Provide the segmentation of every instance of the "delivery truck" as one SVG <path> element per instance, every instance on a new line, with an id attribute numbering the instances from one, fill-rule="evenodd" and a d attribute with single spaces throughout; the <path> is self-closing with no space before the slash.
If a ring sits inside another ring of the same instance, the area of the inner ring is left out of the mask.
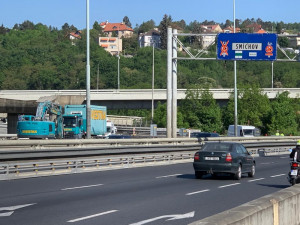
<path id="1" fill-rule="evenodd" d="M 64 113 L 63 116 L 64 138 L 79 139 L 86 137 L 86 105 L 65 105 Z M 100 106 L 92 105 L 90 106 L 91 114 L 90 122 L 91 126 L 91 136 L 93 137 L 100 136 L 104 136 L 107 130 L 107 122 L 106 118 L 107 110 L 105 106 Z"/>

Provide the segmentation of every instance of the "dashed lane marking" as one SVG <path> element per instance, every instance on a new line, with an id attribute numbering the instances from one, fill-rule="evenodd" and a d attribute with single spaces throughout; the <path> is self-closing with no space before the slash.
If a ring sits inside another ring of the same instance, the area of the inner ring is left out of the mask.
<path id="1" fill-rule="evenodd" d="M 67 222 L 71 223 L 80 221 L 85 220 L 96 217 L 112 213 L 119 211 L 117 210 L 111 210 L 109 211 L 104 212 L 96 214 L 95 214 L 88 216 L 75 219 L 67 221 Z"/>
<path id="2" fill-rule="evenodd" d="M 205 190 L 196 191 L 196 192 L 187 193 L 186 195 L 192 195 L 196 194 L 210 191 L 209 189 L 205 189 Z"/>
<path id="3" fill-rule="evenodd" d="M 260 178 L 256 179 L 250 180 L 247 182 L 253 182 L 265 179 L 266 178 Z"/>
<path id="4" fill-rule="evenodd" d="M 81 189 L 86 188 L 95 187 L 103 185 L 104 184 L 95 184 L 95 185 L 81 186 L 77 187 L 73 187 L 61 189 L 63 191 L 68 190 Z"/>
<path id="5" fill-rule="evenodd" d="M 172 174 L 174 175 L 170 175 L 155 177 L 158 178 L 165 178 L 170 177 L 179 176 L 183 174 Z"/>
<path id="6" fill-rule="evenodd" d="M 240 183 L 235 183 L 231 184 L 222 186 L 217 187 L 219 188 L 223 188 L 237 185 L 242 184 Z"/>
<path id="7" fill-rule="evenodd" d="M 286 175 L 287 174 L 280 174 L 271 176 L 269 177 L 273 177 L 272 178 Z"/>

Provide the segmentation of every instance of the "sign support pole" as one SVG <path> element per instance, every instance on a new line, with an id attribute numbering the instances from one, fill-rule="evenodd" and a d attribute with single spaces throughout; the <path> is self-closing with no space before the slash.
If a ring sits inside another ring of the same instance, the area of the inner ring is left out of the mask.
<path id="1" fill-rule="evenodd" d="M 234 133 L 236 137 L 237 135 L 237 126 L 238 122 L 237 103 L 237 79 L 236 64 L 236 60 L 234 60 Z M 235 0 L 233 0 L 233 16 L 234 24 L 234 28 L 233 32 L 235 33 L 236 26 L 235 21 Z"/>
<path id="2" fill-rule="evenodd" d="M 177 136 L 177 29 L 173 29 L 173 33 L 174 37 L 172 43 L 173 43 L 172 50 L 172 138 L 176 138 Z"/>

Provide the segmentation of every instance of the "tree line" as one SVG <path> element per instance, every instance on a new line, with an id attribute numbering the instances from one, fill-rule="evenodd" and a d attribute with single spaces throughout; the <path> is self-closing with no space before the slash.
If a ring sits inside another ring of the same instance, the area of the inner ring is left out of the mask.
<path id="1" fill-rule="evenodd" d="M 86 65 L 86 31 L 82 29 L 80 38 L 74 45 L 68 36 L 70 32 L 76 32 L 77 28 L 66 23 L 60 29 L 39 23 L 35 24 L 29 21 L 25 21 L 21 24 L 16 24 L 13 29 L 4 28 L 3 24 L 0 28 L 0 90 L 41 90 L 74 89 L 85 89 Z M 137 41 L 137 35 L 155 26 L 155 22 L 151 20 L 135 27 L 135 34 L 133 38 L 123 40 L 124 51 L 120 61 L 120 88 L 125 89 L 150 89 L 152 85 L 152 47 L 138 48 Z M 178 88 L 193 89 L 195 85 L 210 88 L 233 88 L 233 61 L 200 61 L 184 60 L 178 62 Z M 117 88 L 117 57 L 111 55 L 98 45 L 98 38 L 103 30 L 96 21 L 90 31 L 91 42 L 90 43 L 91 89 L 113 89 Z M 271 62 L 249 62 L 241 61 L 237 63 L 238 89 L 248 85 L 259 88 L 270 88 L 272 83 L 271 76 Z M 300 88 L 300 81 L 299 72 L 300 66 L 299 62 L 274 62 L 274 88 Z M 203 103 L 201 99 L 197 99 L 190 93 L 186 103 L 179 107 L 178 126 L 198 128 L 207 124 L 199 114 L 194 114 L 195 109 L 186 116 L 186 112 L 193 106 L 198 107 Z M 166 77 L 167 69 L 166 64 L 167 54 L 165 49 L 155 49 L 154 61 L 155 69 L 155 89 L 166 88 Z M 173 21 L 170 16 L 165 15 L 161 22 L 158 26 L 162 33 L 170 24 L 183 27 L 187 32 L 196 22 L 186 25 L 184 21 Z M 228 124 L 233 124 L 229 113 L 224 113 L 225 108 L 220 108 L 216 114 L 220 116 L 216 123 L 217 131 L 222 132 Z M 264 122 L 256 124 L 255 120 L 241 118 L 240 122 L 249 123 L 259 126 L 266 132 L 272 131 L 278 127 Z M 134 112 L 129 110 L 122 110 L 120 114 L 134 113 L 135 115 L 149 117 L 149 111 Z M 159 104 L 155 112 L 156 123 L 160 124 L 165 119 L 158 116 L 164 105 Z M 212 46 L 208 51 L 206 56 L 214 57 L 216 47 Z M 297 118 L 299 109 L 295 106 L 293 111 Z M 214 128 L 203 127 L 202 130 L 210 130 Z M 293 29 L 300 29 L 295 22 Z M 124 17 L 125 23 L 130 23 L 129 19 Z M 182 40 L 192 45 L 191 40 Z M 279 57 L 284 57 L 283 53 L 278 52 Z M 230 101 L 226 108 L 232 107 Z M 272 118 L 264 117 L 263 121 Z M 280 24 L 285 27 L 290 24 Z M 97 76 L 99 70 L 99 83 Z M 179 55 L 185 55 L 182 51 Z M 295 123 L 299 124 L 299 118 Z M 292 129 L 291 133 L 296 133 Z"/>

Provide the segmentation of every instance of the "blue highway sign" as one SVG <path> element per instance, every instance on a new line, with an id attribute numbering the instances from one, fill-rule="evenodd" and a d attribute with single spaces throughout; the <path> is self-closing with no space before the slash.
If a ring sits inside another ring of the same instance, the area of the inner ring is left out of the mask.
<path id="1" fill-rule="evenodd" d="M 263 60 L 272 61 L 276 60 L 277 54 L 276 48 L 277 44 L 277 34 L 266 34 L 268 33 L 260 34 L 238 33 L 220 33 L 217 38 L 218 42 L 217 47 L 217 59 L 222 60 Z"/>

